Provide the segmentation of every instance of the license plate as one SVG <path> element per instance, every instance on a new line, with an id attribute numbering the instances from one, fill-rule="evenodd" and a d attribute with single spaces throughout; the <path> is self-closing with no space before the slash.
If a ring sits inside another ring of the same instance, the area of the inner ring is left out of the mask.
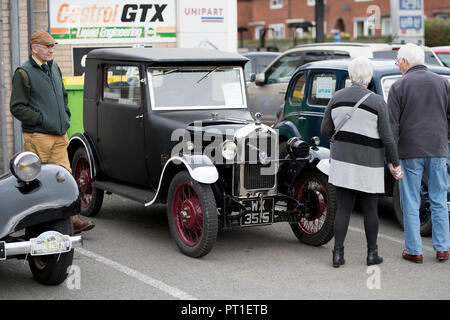
<path id="1" fill-rule="evenodd" d="M 71 250 L 71 245 L 70 236 L 62 234 L 56 231 L 48 231 L 43 233 L 36 238 L 30 239 L 30 255 L 35 256 L 46 255 L 63 253 L 67 252 Z"/>
<path id="2" fill-rule="evenodd" d="M 0 241 L 0 260 L 5 260 L 6 258 L 6 252 L 5 243 L 4 241 Z"/>
<path id="3" fill-rule="evenodd" d="M 240 222 L 240 226 L 249 226 L 269 224 L 273 224 L 274 206 L 274 198 L 263 198 L 265 199 L 260 199 L 246 200 L 241 203 L 247 208 L 247 212 L 241 217 Z"/>

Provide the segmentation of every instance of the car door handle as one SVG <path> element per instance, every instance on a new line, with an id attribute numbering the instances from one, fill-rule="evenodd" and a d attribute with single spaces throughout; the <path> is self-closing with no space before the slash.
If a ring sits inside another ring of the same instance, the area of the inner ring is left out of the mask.
<path id="1" fill-rule="evenodd" d="M 307 117 L 302 116 L 301 116 L 297 119 L 302 121 L 307 119 L 305 118 Z"/>
<path id="2" fill-rule="evenodd" d="M 144 115 L 142 114 L 140 115 L 139 115 L 134 118 L 139 119 L 143 118 Z"/>

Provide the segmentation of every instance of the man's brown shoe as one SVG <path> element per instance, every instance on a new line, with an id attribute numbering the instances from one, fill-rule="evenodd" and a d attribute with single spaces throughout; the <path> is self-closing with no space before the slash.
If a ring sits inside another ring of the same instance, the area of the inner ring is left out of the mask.
<path id="1" fill-rule="evenodd" d="M 411 255 L 406 252 L 406 250 L 404 250 L 402 254 L 402 257 L 407 260 L 415 263 L 419 263 L 419 264 L 423 263 L 423 256 L 422 254 L 418 255 Z"/>
<path id="2" fill-rule="evenodd" d="M 79 213 L 78 215 L 72 216 L 72 220 L 74 229 L 74 233 L 79 233 L 83 231 L 87 231 L 90 230 L 95 227 L 95 226 L 94 222 L 90 221 L 85 221 L 81 220 Z"/>
<path id="3" fill-rule="evenodd" d="M 439 261 L 444 261 L 449 259 L 449 255 L 448 251 L 437 251 L 436 254 L 436 259 Z"/>

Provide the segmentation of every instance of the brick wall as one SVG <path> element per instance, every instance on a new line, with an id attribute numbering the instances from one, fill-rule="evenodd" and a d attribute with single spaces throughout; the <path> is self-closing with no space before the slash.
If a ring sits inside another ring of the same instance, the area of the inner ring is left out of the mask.
<path id="1" fill-rule="evenodd" d="M 245 39 L 255 39 L 254 27 L 251 26 L 253 22 L 259 22 L 264 21 L 267 28 L 269 24 L 275 24 L 284 23 L 286 32 L 284 37 L 289 38 L 293 36 L 293 30 L 289 30 L 287 24 L 286 20 L 293 19 L 302 19 L 305 21 L 314 21 L 315 17 L 314 6 L 307 6 L 307 0 L 283 0 L 283 8 L 279 9 L 270 9 L 270 0 L 238 0 L 238 26 L 248 27 L 250 31 L 245 33 Z M 331 29 L 336 29 L 339 18 L 344 22 L 345 32 L 350 34 L 353 38 L 354 26 L 354 19 L 357 18 L 369 17 L 372 13 L 367 12 L 368 6 L 375 5 L 379 7 L 381 16 L 390 16 L 390 0 L 372 0 L 366 1 L 344 0 L 326 0 L 324 17 L 326 24 L 326 33 L 330 33 Z M 449 1 L 437 0 L 426 0 L 424 3 L 424 13 L 429 18 L 435 17 L 436 11 L 446 12 L 450 15 L 450 6 Z M 374 34 L 381 35 L 381 29 L 376 29 Z"/>

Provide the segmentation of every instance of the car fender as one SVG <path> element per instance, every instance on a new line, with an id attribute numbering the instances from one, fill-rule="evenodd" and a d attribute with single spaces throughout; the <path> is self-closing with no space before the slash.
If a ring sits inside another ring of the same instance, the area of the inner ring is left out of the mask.
<path id="1" fill-rule="evenodd" d="M 82 147 L 85 149 L 88 156 L 89 166 L 90 164 L 91 177 L 94 178 L 99 174 L 100 168 L 98 158 L 92 143 L 91 142 L 89 136 L 83 133 L 75 133 L 71 138 L 69 142 L 68 150 L 69 160 L 71 164 L 73 156 L 78 148 Z"/>
<path id="2" fill-rule="evenodd" d="M 296 126 L 290 121 L 282 121 L 275 126 L 274 129 L 278 131 L 280 139 L 281 142 L 281 137 L 285 137 L 287 141 L 290 137 L 298 137 L 302 138 L 302 137 Z"/>
<path id="3" fill-rule="evenodd" d="M 311 158 L 310 162 L 312 162 L 316 161 L 316 165 L 317 169 L 328 176 L 329 175 L 330 167 L 330 151 L 328 148 L 317 146 L 319 147 L 311 148 L 310 149 Z"/>
<path id="4" fill-rule="evenodd" d="M 180 167 L 185 167 L 193 179 L 201 183 L 212 184 L 216 182 L 219 176 L 217 169 L 211 160 L 211 159 L 204 155 L 185 155 L 181 156 L 175 156 L 171 158 L 165 163 L 159 182 L 156 194 L 153 199 L 145 204 L 145 206 L 152 205 L 158 199 L 162 200 L 166 199 L 169 186 L 172 179 L 175 174 L 180 171 Z"/>
<path id="5" fill-rule="evenodd" d="M 11 174 L 7 174 L 0 179 L 0 220 L 0 239 L 16 231 L 32 226 L 51 221 L 62 219 L 76 214 L 80 212 L 80 202 L 78 186 L 75 180 L 67 169 L 59 165 L 51 163 L 43 163 L 40 174 L 36 179 L 27 183 L 20 182 L 16 177 Z"/>
<path id="6" fill-rule="evenodd" d="M 211 184 L 217 181 L 219 176 L 216 166 L 213 163 L 210 158 L 204 155 L 184 155 L 181 157 L 173 157 L 167 161 L 169 162 L 173 162 L 178 165 L 180 165 L 180 162 L 184 164 L 188 170 L 189 173 L 193 179 L 201 183 L 207 184 Z M 163 172 L 164 175 L 164 169 Z"/>

